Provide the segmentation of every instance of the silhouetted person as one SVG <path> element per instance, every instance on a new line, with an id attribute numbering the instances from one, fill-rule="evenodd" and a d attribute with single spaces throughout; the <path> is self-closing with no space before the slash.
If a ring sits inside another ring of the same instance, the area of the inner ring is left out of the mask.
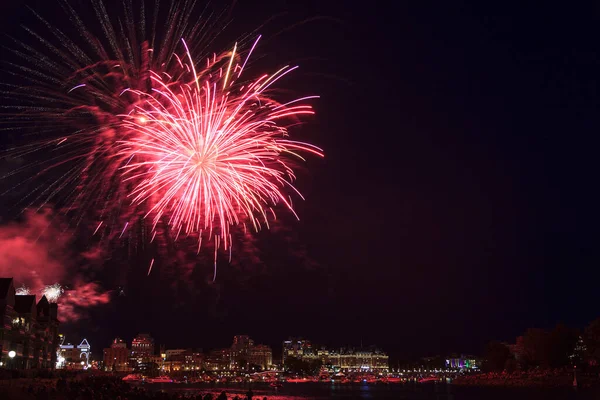
<path id="1" fill-rule="evenodd" d="M 227 396 L 225 391 L 222 391 L 218 397 L 217 396 L 217 400 L 227 400 Z"/>

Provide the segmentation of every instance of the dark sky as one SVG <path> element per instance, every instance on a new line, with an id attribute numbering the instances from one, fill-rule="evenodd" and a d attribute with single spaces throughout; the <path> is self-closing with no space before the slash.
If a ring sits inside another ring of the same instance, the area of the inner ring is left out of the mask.
<path id="1" fill-rule="evenodd" d="M 92 310 L 90 319 L 67 329 L 75 336 L 86 336 L 98 350 L 117 334 L 129 340 L 139 331 L 148 331 L 167 347 L 213 347 L 229 345 L 232 334 L 249 333 L 255 340 L 277 347 L 286 336 L 301 335 L 331 346 L 375 344 L 399 358 L 453 352 L 480 352 L 488 339 L 512 340 L 528 327 L 550 327 L 561 321 L 579 328 L 600 315 L 596 298 L 598 277 L 597 158 L 599 124 L 600 10 L 590 2 L 538 6 L 506 1 L 495 5 L 457 2 L 414 2 L 409 6 L 382 2 L 264 1 L 238 0 L 233 10 L 231 27 L 223 34 L 226 45 L 273 16 L 277 16 L 258 31 L 266 37 L 260 52 L 272 66 L 295 62 L 302 67 L 286 87 L 295 93 L 320 95 L 316 118 L 291 134 L 325 148 L 325 160 L 310 160 L 297 182 L 307 201 L 296 203 L 301 222 L 286 221 L 286 232 L 261 232 L 260 267 L 220 264 L 216 285 L 182 277 L 184 289 L 167 265 L 157 265 L 156 275 L 146 278 L 146 261 L 107 261 L 107 271 L 128 271 L 105 279 L 107 289 L 121 278 L 127 296 L 116 297 L 109 306 Z M 3 20 L 29 20 L 17 5 L 7 6 Z"/>

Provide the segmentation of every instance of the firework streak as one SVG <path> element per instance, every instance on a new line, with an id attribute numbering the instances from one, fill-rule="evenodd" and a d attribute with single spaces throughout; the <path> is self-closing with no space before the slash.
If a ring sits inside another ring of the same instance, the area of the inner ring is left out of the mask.
<path id="1" fill-rule="evenodd" d="M 143 100 L 125 120 L 123 128 L 137 133 L 120 142 L 121 159 L 132 160 L 121 168 L 125 179 L 137 182 L 130 196 L 135 204 L 149 202 L 147 216 L 151 215 L 154 228 L 166 214 L 170 226 L 177 236 L 181 233 L 199 235 L 199 246 L 204 233 L 209 240 L 214 237 L 226 250 L 230 244 L 229 226 L 249 222 L 254 230 L 259 230 L 262 222 L 268 227 L 268 217 L 274 217 L 273 206 L 280 202 L 293 212 L 292 205 L 285 192 L 287 187 L 299 194 L 288 180 L 294 179 L 293 171 L 286 162 L 286 158 L 295 157 L 302 159 L 298 152 L 307 152 L 322 156 L 322 150 L 311 145 L 287 139 L 287 129 L 277 123 L 282 119 L 313 113 L 312 107 L 302 103 L 313 96 L 301 98 L 285 104 L 277 104 L 266 96 L 265 91 L 294 68 L 284 67 L 272 75 L 264 75 L 244 85 L 235 85 L 235 80 L 243 71 L 242 65 L 234 64 L 235 47 L 224 66 L 219 66 L 218 60 L 208 60 L 206 70 L 196 71 L 189 54 L 190 64 L 181 64 L 182 69 L 192 70 L 193 80 L 187 81 L 165 79 L 165 74 L 150 73 L 153 89 L 150 95 L 135 91 Z"/>
<path id="2" fill-rule="evenodd" d="M 125 24 L 116 24 L 101 0 L 92 0 L 91 4 L 104 33 L 104 39 L 96 37 L 66 1 L 59 2 L 86 42 L 84 47 L 38 16 L 51 33 L 48 38 L 27 28 L 38 47 L 15 39 L 20 48 L 14 52 L 25 64 L 11 64 L 13 75 L 28 81 L 25 86 L 4 85 L 4 97 L 19 104 L 3 108 L 19 111 L 8 121 L 9 129 L 35 127 L 41 140 L 12 149 L 7 156 L 25 158 L 34 153 L 50 153 L 7 175 L 37 171 L 16 185 L 23 185 L 47 174 L 52 177 L 23 198 L 30 202 L 23 207 L 59 204 L 66 214 L 76 212 L 75 224 L 93 220 L 93 235 L 119 239 L 135 231 L 153 241 L 157 235 L 172 234 L 175 239 L 183 235 L 196 239 L 195 251 L 201 251 L 203 241 L 213 244 L 216 260 L 218 248 L 231 251 L 231 229 L 236 226 L 257 231 L 268 226 L 280 204 L 295 215 L 290 194 L 301 195 L 292 184 L 295 178 L 293 160 L 304 161 L 302 154 L 324 155 L 318 147 L 289 139 L 287 126 L 298 123 L 298 117 L 315 112 L 307 102 L 318 96 L 308 96 L 281 103 L 274 98 L 273 87 L 297 67 L 286 66 L 274 72 L 245 77 L 243 72 L 260 38 L 248 43 L 250 50 L 240 53 L 237 43 L 230 52 L 206 57 L 206 48 L 201 50 L 200 39 L 217 28 L 214 23 L 190 23 L 193 2 L 168 8 L 164 34 L 158 34 L 159 2 L 154 6 L 150 39 L 143 38 L 147 35 L 145 8 L 142 1 L 139 18 L 134 16 L 131 0 L 123 2 Z M 141 222 L 151 229 L 133 230 Z"/>

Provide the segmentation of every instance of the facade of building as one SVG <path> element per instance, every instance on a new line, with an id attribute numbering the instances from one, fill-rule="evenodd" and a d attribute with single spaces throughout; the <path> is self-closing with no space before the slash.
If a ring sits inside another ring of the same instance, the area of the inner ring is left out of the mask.
<path id="1" fill-rule="evenodd" d="M 186 352 L 188 350 L 184 349 L 169 349 L 164 352 L 166 360 L 172 359 L 173 358 Z"/>
<path id="2" fill-rule="evenodd" d="M 86 339 L 83 339 L 81 343 L 76 346 L 70 343 L 59 345 L 57 368 L 61 369 L 76 370 L 83 370 L 89 368 L 91 361 L 91 347 Z"/>
<path id="3" fill-rule="evenodd" d="M 154 340 L 149 334 L 141 333 L 136 336 L 132 341 L 131 350 L 131 361 L 139 363 L 149 361 L 149 358 L 154 355 L 155 347 Z"/>
<path id="4" fill-rule="evenodd" d="M 204 356 L 201 352 L 190 350 L 192 349 L 184 350 L 178 349 L 174 351 L 167 350 L 165 354 L 166 356 L 163 361 L 163 370 L 166 372 L 173 373 L 191 371 L 200 371 L 203 367 Z"/>
<path id="5" fill-rule="evenodd" d="M 238 365 L 234 358 L 234 352 L 229 348 L 222 349 L 211 350 L 205 358 L 204 363 L 204 368 L 209 371 L 223 371 L 234 370 L 238 369 Z"/>
<path id="6" fill-rule="evenodd" d="M 309 340 L 293 338 L 291 338 L 283 342 L 283 355 L 282 359 L 285 366 L 287 358 L 293 357 L 308 362 L 320 361 L 323 364 L 342 371 L 374 371 L 383 372 L 389 370 L 389 359 L 388 355 L 373 347 L 366 349 L 342 349 L 338 351 L 324 348 L 316 348 Z"/>
<path id="7" fill-rule="evenodd" d="M 109 348 L 105 348 L 103 352 L 103 363 L 105 371 L 126 372 L 132 371 L 129 363 L 130 352 L 125 342 L 119 338 L 115 338 Z"/>
<path id="8" fill-rule="evenodd" d="M 505 344 L 508 348 L 510 353 L 514 358 L 518 367 L 522 366 L 525 360 L 525 354 L 524 337 L 520 336 L 516 338 L 515 344 Z"/>
<path id="9" fill-rule="evenodd" d="M 311 342 L 307 340 L 299 338 L 290 338 L 283 342 L 282 362 L 285 364 L 288 357 L 293 357 L 298 359 L 307 360 L 313 360 L 317 359 L 317 352 L 314 348 Z"/>
<path id="10" fill-rule="evenodd" d="M 263 370 L 269 368 L 272 364 L 272 351 L 270 347 L 265 345 L 257 345 L 251 347 L 248 352 L 247 359 L 248 364 L 256 366 L 260 366 Z"/>
<path id="11" fill-rule="evenodd" d="M 261 369 L 268 369 L 272 364 L 272 351 L 270 347 L 262 344 L 255 345 L 254 341 L 248 335 L 238 335 L 233 337 L 233 342 L 230 349 L 231 369 L 246 369 L 250 368 Z"/>
<path id="12" fill-rule="evenodd" d="M 459 356 L 461 357 L 452 357 L 446 360 L 446 368 L 463 370 L 464 369 L 477 369 L 481 368 L 482 360 L 474 356 L 464 355 Z"/>
<path id="13" fill-rule="evenodd" d="M 58 325 L 57 312 L 58 308 L 56 304 L 50 304 L 44 295 L 36 305 L 36 295 L 16 295 L 13 278 L 0 278 L 0 362 L 2 366 L 18 369 L 30 369 L 34 368 L 49 369 L 54 368 L 56 360 L 56 351 L 58 344 Z"/>
<path id="14" fill-rule="evenodd" d="M 338 352 L 334 351 L 330 351 L 328 356 L 322 359 L 323 364 L 337 367 L 344 372 L 356 372 L 360 371 L 367 372 L 371 372 L 375 371 L 380 372 L 386 372 L 389 368 L 389 359 L 388 355 L 376 349 L 371 349 L 367 350 L 363 349 L 358 350 L 354 349 L 343 349 Z"/>

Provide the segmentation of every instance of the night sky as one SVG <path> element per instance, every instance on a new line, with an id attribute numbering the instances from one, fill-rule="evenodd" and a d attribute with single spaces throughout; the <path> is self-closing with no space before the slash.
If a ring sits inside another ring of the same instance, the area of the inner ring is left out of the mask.
<path id="1" fill-rule="evenodd" d="M 385 6 L 383 2 L 263 1 L 239 0 L 230 15 L 232 22 L 218 39 L 228 47 L 241 35 L 257 28 L 265 37 L 257 64 L 275 67 L 294 62 L 302 67 L 284 86 L 295 95 L 319 94 L 316 117 L 291 132 L 293 137 L 317 144 L 325 150 L 325 160 L 311 159 L 298 175 L 297 185 L 307 200 L 294 202 L 301 220 L 284 217 L 282 228 L 258 234 L 260 265 L 220 260 L 216 284 L 206 282 L 213 269 L 209 262 L 197 268 L 201 273 L 178 275 L 177 270 L 159 262 L 151 277 L 146 277 L 147 258 L 128 259 L 117 248 L 96 277 L 108 291 L 124 285 L 125 296 L 114 296 L 110 304 L 89 310 L 89 318 L 64 328 L 73 342 L 86 337 L 97 351 L 118 335 L 129 341 L 137 332 L 148 332 L 168 347 L 201 347 L 205 349 L 229 345 L 233 334 L 246 334 L 277 349 L 287 336 L 302 336 L 330 346 L 376 344 L 397 358 L 461 352 L 480 353 L 488 339 L 511 340 L 529 327 L 551 328 L 560 321 L 580 328 L 600 315 L 597 305 L 598 255 L 597 135 L 599 131 L 600 9 L 590 2 L 536 6 L 509 2 L 494 5 L 446 2 Z M 20 4 L 2 5 L 4 30 L 34 21 Z M 38 2 L 46 15 L 59 12 Z"/>

